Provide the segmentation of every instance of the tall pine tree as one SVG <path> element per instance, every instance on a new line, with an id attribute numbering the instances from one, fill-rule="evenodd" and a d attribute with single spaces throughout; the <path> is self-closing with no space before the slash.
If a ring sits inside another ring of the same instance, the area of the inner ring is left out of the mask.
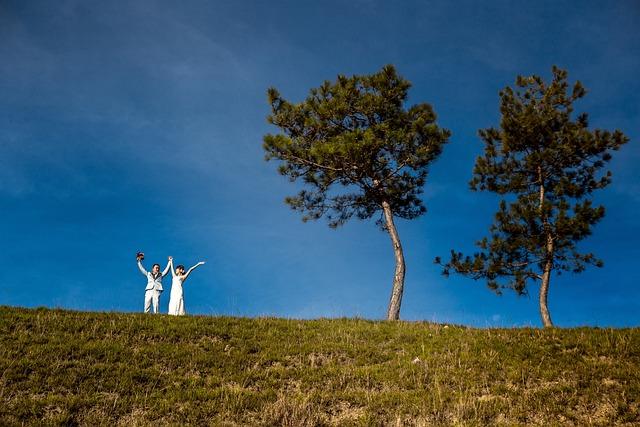
<path id="1" fill-rule="evenodd" d="M 404 287 L 405 263 L 401 242 L 393 218 L 413 219 L 423 214 L 426 210 L 419 196 L 426 179 L 429 164 L 439 155 L 450 134 L 436 125 L 436 116 L 430 104 L 418 104 L 406 109 L 404 105 L 411 84 L 398 75 L 394 67 L 389 64 L 376 74 L 350 77 L 339 76 L 335 82 L 325 81 L 320 87 L 311 89 L 309 96 L 300 104 L 293 104 L 282 98 L 275 88 L 268 89 L 268 97 L 272 111 L 267 120 L 281 129 L 282 133 L 263 137 L 267 160 L 275 159 L 280 161 L 279 172 L 293 181 L 300 179 L 306 187 L 296 195 L 285 200 L 292 208 L 303 213 L 303 221 L 326 217 L 333 228 L 340 226 L 354 216 L 360 219 L 369 219 L 377 213 L 382 213 L 378 223 L 390 235 L 396 262 L 392 291 L 387 313 L 388 320 L 398 320 Z"/>
<path id="2" fill-rule="evenodd" d="M 585 89 L 578 81 L 570 89 L 567 80 L 567 72 L 554 66 L 552 82 L 547 85 L 539 76 L 517 77 L 515 90 L 508 86 L 500 94 L 501 123 L 499 129 L 492 128 L 480 130 L 479 134 L 484 143 L 484 155 L 477 158 L 471 183 L 471 189 L 491 191 L 504 197 L 490 229 L 490 237 L 477 242 L 480 251 L 469 257 L 452 250 L 450 261 L 444 265 L 444 274 L 454 271 L 478 279 L 486 279 L 489 287 L 498 293 L 506 287 L 523 295 L 532 282 L 540 282 L 539 301 L 540 314 L 545 327 L 553 326 L 547 303 L 551 276 L 554 271 L 559 274 L 563 271 L 582 272 L 588 264 L 603 266 L 593 253 L 580 253 L 575 245 L 591 233 L 592 228 L 605 214 L 604 206 L 595 206 L 591 199 L 592 192 L 605 187 L 611 182 L 611 173 L 600 171 L 611 158 L 611 152 L 618 149 L 629 140 L 621 131 L 589 130 L 587 114 L 581 114 L 572 119 L 573 103 L 585 95 Z"/>

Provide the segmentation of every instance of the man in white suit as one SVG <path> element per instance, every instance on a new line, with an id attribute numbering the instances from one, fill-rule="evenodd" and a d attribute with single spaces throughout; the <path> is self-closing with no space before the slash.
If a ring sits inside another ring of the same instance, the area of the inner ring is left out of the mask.
<path id="1" fill-rule="evenodd" d="M 159 302 L 160 296 L 163 290 L 162 283 L 162 278 L 168 273 L 170 266 L 169 262 L 163 272 L 160 272 L 160 264 L 153 264 L 151 272 L 146 271 L 142 264 L 142 260 L 144 259 L 144 254 L 140 252 L 136 255 L 138 267 L 142 274 L 146 276 L 148 281 L 145 290 L 145 295 L 144 312 L 148 314 L 153 306 L 153 313 L 158 313 Z"/>

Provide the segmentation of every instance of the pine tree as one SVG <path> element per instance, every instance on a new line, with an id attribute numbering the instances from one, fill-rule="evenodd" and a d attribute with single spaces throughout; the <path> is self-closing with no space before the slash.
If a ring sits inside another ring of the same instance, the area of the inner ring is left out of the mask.
<path id="1" fill-rule="evenodd" d="M 390 235 L 396 260 L 392 292 L 387 313 L 388 320 L 398 320 L 404 286 L 405 268 L 404 254 L 393 218 L 413 219 L 425 213 L 426 209 L 419 197 L 426 179 L 429 164 L 439 155 L 450 134 L 436 125 L 436 115 L 430 105 L 425 103 L 404 108 L 410 86 L 409 82 L 398 75 L 394 67 L 389 64 L 376 74 L 347 77 L 339 75 L 334 83 L 326 81 L 319 87 L 311 89 L 308 97 L 300 104 L 293 104 L 282 98 L 275 88 L 268 89 L 268 98 L 272 111 L 267 121 L 280 128 L 282 133 L 264 135 L 264 146 L 267 160 L 276 159 L 280 161 L 279 172 L 293 181 L 300 179 L 306 187 L 296 195 L 285 200 L 291 208 L 302 213 L 304 221 L 326 217 L 330 227 L 336 228 L 354 217 L 365 220 L 381 212 L 378 225 Z"/>
<path id="2" fill-rule="evenodd" d="M 484 155 L 477 158 L 473 178 L 470 183 L 472 190 L 486 190 L 504 196 L 490 228 L 490 238 L 485 238 L 477 243 L 481 251 L 469 257 L 452 250 L 450 261 L 444 265 L 444 274 L 448 275 L 451 270 L 478 279 L 486 279 L 489 287 L 498 293 L 505 288 L 524 294 L 530 284 L 540 282 L 539 301 L 540 314 L 545 327 L 553 326 L 547 303 L 551 275 L 562 271 L 581 272 L 590 264 L 600 267 L 602 263 L 593 253 L 579 253 L 576 244 L 591 234 L 592 228 L 605 214 L 604 206 L 595 206 L 591 199 L 592 193 L 607 186 L 611 181 L 611 173 L 600 171 L 611 158 L 611 152 L 618 149 L 629 140 L 621 131 L 589 130 L 587 114 L 580 114 L 572 120 L 573 103 L 587 93 L 579 81 L 570 90 L 567 81 L 567 72 L 554 66 L 552 83 L 546 84 L 539 76 L 517 77 L 515 90 L 507 86 L 500 94 L 501 123 L 499 129 L 492 128 L 480 130 L 479 134 L 484 144 Z"/>

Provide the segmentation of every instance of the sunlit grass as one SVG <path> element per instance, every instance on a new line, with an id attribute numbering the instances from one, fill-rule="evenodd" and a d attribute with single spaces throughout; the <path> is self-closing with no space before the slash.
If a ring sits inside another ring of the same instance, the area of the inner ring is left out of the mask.
<path id="1" fill-rule="evenodd" d="M 565 424 L 585 425 L 640 424 L 640 329 L 477 329 L 416 322 L 382 322 L 357 319 L 292 320 L 271 318 L 177 317 L 112 313 L 88 313 L 41 309 L 35 310 L 0 307 L 0 425 L 17 425 L 34 423 L 100 425 L 122 424 L 304 425 Z"/>

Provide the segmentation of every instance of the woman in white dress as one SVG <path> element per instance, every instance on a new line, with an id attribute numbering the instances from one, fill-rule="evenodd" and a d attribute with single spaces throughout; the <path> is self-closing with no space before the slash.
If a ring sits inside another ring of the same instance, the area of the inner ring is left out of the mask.
<path id="1" fill-rule="evenodd" d="M 170 297 L 168 313 L 170 315 L 184 315 L 186 314 L 184 306 L 183 285 L 184 282 L 193 270 L 201 265 L 205 264 L 205 262 L 199 262 L 190 268 L 185 273 L 185 269 L 183 265 L 178 265 L 174 271 L 173 258 L 169 256 L 169 261 L 172 274 L 172 284 L 170 293 Z"/>

